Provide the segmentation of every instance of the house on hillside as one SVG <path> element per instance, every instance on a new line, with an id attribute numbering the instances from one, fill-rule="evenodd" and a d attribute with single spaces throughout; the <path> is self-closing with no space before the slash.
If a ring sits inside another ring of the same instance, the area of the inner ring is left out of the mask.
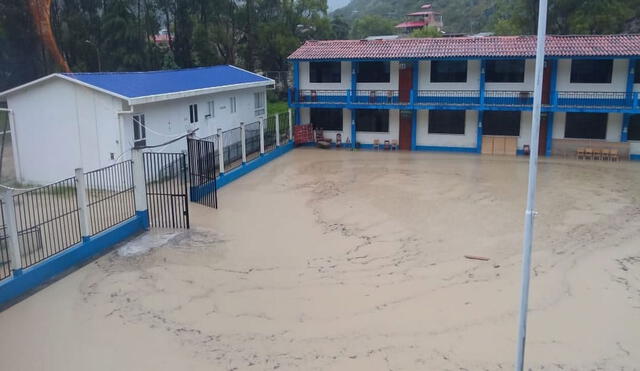
<path id="1" fill-rule="evenodd" d="M 289 56 L 294 72 L 294 88 L 289 97 L 298 124 L 311 124 L 324 130 L 325 137 L 338 134 L 363 148 L 371 147 L 374 142 L 397 141 L 401 149 L 468 152 L 517 155 L 525 153 L 530 141 L 536 40 L 534 36 L 435 38 L 416 39 L 308 41 Z M 540 136 L 540 155 L 575 156 L 578 148 L 617 150 L 624 157 L 640 160 L 640 71 L 640 35 L 585 35 L 581 36 L 547 36 L 542 99 L 543 103 Z"/>
<path id="2" fill-rule="evenodd" d="M 422 29 L 426 27 L 435 27 L 438 31 L 442 30 L 443 26 L 442 14 L 440 12 L 432 10 L 431 4 L 423 4 L 420 11 L 407 14 L 407 20 L 395 26 L 395 28 L 400 29 L 405 34 L 409 34 L 414 31 Z"/>
<path id="3" fill-rule="evenodd" d="M 11 128 L 17 181 L 29 183 L 46 183 L 73 176 L 75 168 L 81 167 L 86 171 L 104 167 L 129 158 L 131 147 L 162 144 L 196 129 L 198 138 L 213 135 L 219 129 L 225 130 L 239 126 L 240 122 L 251 123 L 266 117 L 266 89 L 274 83 L 271 79 L 230 65 L 163 71 L 111 73 L 56 73 L 0 93 L 0 100 L 6 100 L 12 116 Z M 175 152 L 186 150 L 186 141 L 182 140 L 157 149 L 158 151 Z"/>

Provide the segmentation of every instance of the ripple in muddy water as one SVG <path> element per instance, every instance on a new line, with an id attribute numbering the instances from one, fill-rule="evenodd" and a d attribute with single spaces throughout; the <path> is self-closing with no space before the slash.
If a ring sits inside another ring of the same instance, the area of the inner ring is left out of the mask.
<path id="1" fill-rule="evenodd" d="M 218 234 L 212 231 L 201 229 L 192 229 L 188 230 L 153 230 L 143 234 L 133 239 L 125 244 L 117 250 L 118 256 L 125 257 L 132 257 L 144 255 L 155 249 L 164 248 L 175 248 L 199 250 L 212 247 L 214 245 L 223 241 Z"/>

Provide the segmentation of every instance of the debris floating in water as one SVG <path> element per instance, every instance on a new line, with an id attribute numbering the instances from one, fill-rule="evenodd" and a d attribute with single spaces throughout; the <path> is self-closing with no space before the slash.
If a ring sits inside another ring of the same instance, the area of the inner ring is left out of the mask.
<path id="1" fill-rule="evenodd" d="M 477 260 L 486 261 L 490 260 L 489 258 L 480 256 L 466 255 L 464 255 L 465 258 L 473 260 Z"/>

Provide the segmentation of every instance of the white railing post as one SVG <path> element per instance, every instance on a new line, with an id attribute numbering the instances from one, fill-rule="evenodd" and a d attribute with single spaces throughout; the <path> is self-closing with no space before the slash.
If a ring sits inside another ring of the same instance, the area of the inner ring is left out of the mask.
<path id="1" fill-rule="evenodd" d="M 12 271 L 20 271 L 22 268 L 22 257 L 20 252 L 16 214 L 14 203 L 14 193 L 12 189 L 4 188 L 2 191 L 2 204 L 4 216 L 6 238 L 9 258 L 10 258 L 10 266 Z"/>
<path id="2" fill-rule="evenodd" d="M 147 211 L 146 185 L 145 176 L 144 161 L 144 157 L 142 149 L 134 148 L 132 150 L 132 168 L 133 172 L 134 194 L 136 212 L 141 211 Z"/>
<path id="3" fill-rule="evenodd" d="M 280 142 L 279 123 L 279 114 L 276 114 L 275 117 L 275 125 L 276 143 L 276 147 L 278 147 L 280 146 Z"/>
<path id="4" fill-rule="evenodd" d="M 92 231 L 89 211 L 86 181 L 82 167 L 75 169 L 76 188 L 77 200 L 79 214 L 79 219 L 81 235 L 83 239 L 88 239 L 92 235 Z"/>
<path id="5" fill-rule="evenodd" d="M 217 131 L 218 143 L 217 143 L 219 150 L 218 149 L 219 161 L 219 171 L 220 175 L 223 175 L 225 171 L 224 164 L 224 149 L 223 132 L 221 128 L 218 128 Z"/>
<path id="6" fill-rule="evenodd" d="M 241 140 L 242 158 L 242 162 L 244 165 L 247 161 L 246 154 L 246 136 L 245 125 L 242 121 L 240 124 L 241 132 Z"/>
<path id="7" fill-rule="evenodd" d="M 289 139 L 290 141 L 293 140 L 293 119 L 292 110 L 290 109 L 288 109 L 289 125 Z"/>
<path id="8" fill-rule="evenodd" d="M 265 151 L 264 148 L 264 127 L 265 119 L 263 119 L 261 118 L 259 122 L 260 132 L 260 155 L 263 155 Z"/>

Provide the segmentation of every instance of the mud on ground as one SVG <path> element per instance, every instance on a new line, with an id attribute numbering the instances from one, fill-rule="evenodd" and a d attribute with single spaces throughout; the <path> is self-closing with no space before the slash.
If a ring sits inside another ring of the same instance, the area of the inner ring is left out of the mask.
<path id="1" fill-rule="evenodd" d="M 0 314 L 0 357 L 3 366 L 18 370 L 492 370 L 512 369 L 515 347 L 523 215 L 527 175 L 527 159 L 444 154 L 329 151 L 300 148 L 220 190 L 220 210 L 191 204 L 192 231 L 154 231 L 95 261 Z M 532 370 L 640 370 L 640 212 L 640 164 L 544 159 L 540 165 L 538 199 L 526 364 Z M 489 261 L 467 260 L 465 254 L 489 257 Z"/>

